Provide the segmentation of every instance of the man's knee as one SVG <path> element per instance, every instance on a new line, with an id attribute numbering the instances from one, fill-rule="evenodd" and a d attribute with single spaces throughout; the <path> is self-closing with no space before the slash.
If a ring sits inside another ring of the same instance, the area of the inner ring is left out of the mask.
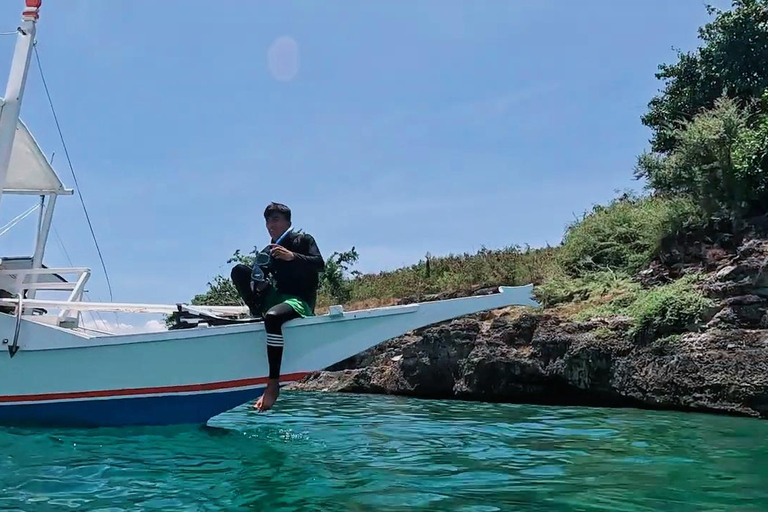
<path id="1" fill-rule="evenodd" d="M 231 273 L 231 278 L 234 283 L 240 283 L 250 280 L 251 270 L 249 267 L 243 264 L 239 264 L 232 268 Z"/>
<path id="2" fill-rule="evenodd" d="M 298 316 L 290 306 L 281 303 L 269 309 L 264 315 L 265 328 L 267 332 L 276 333 L 280 333 L 283 324 L 288 321 Z"/>
<path id="3" fill-rule="evenodd" d="M 285 317 L 281 315 L 280 311 L 273 307 L 264 314 L 265 329 L 269 332 L 277 333 L 280 332 L 282 324 L 286 321 Z"/>

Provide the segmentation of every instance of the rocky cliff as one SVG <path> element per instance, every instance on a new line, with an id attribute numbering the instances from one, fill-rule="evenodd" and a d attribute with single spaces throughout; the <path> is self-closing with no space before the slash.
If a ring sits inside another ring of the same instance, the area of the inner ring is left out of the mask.
<path id="1" fill-rule="evenodd" d="M 395 394 L 421 397 L 549 404 L 640 407 L 728 413 L 768 418 L 768 240 L 761 238 L 670 241 L 662 257 L 636 278 L 647 287 L 670 281 L 692 270 L 707 273 L 700 287 L 716 304 L 700 322 L 679 335 L 669 336 L 664 333 L 631 334 L 630 318 L 618 316 L 575 322 L 554 309 L 537 312 L 508 309 L 468 317 L 417 331 L 381 345 L 293 385 L 293 389 Z"/>

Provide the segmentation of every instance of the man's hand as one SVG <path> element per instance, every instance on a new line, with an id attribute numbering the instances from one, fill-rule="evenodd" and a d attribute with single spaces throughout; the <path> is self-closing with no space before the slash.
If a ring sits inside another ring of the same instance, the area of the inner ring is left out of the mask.
<path id="1" fill-rule="evenodd" d="M 271 244 L 271 255 L 276 258 L 286 261 L 292 261 L 295 257 L 294 253 L 283 247 L 275 244 Z"/>

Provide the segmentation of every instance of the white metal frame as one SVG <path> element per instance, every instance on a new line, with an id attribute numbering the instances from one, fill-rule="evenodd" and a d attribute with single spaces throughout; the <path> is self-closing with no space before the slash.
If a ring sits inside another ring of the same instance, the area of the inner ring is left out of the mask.
<path id="1" fill-rule="evenodd" d="M 24 195 L 40 195 L 41 211 L 37 226 L 37 231 L 31 269 L 20 270 L 0 270 L 0 275 L 17 275 L 14 290 L 7 290 L 13 293 L 26 293 L 26 298 L 34 299 L 38 290 L 63 290 L 72 292 L 66 302 L 81 301 L 85 285 L 90 275 L 90 270 L 84 268 L 60 269 L 44 269 L 42 264 L 50 232 L 57 196 L 62 194 L 70 195 L 74 192 L 68 189 L 56 190 L 23 190 L 5 191 L 5 187 L 15 138 L 20 120 L 19 116 L 34 43 L 41 0 L 25 0 L 25 8 L 23 12 L 4 98 L 0 99 L 0 201 L 4 193 Z M 67 274 L 79 274 L 74 282 L 37 284 L 37 278 L 42 275 Z M 70 313 L 64 309 L 59 316 L 63 318 Z M 24 281 L 30 276 L 30 282 Z"/>
<path id="2" fill-rule="evenodd" d="M 61 301 L 63 306 L 67 303 L 76 303 L 82 300 L 86 284 L 90 278 L 91 272 L 89 268 L 81 267 L 75 268 L 41 268 L 19 269 L 0 269 L 0 277 L 6 276 L 14 283 L 12 289 L 7 290 L 17 296 L 25 297 L 33 297 L 37 291 L 70 291 L 68 299 Z M 42 276 L 60 277 L 61 274 L 78 274 L 74 281 L 54 282 L 38 282 L 37 277 Z M 65 321 L 70 316 L 70 310 L 64 306 L 58 316 L 60 321 Z M 25 299 L 24 303 L 27 308 L 35 307 Z M 78 310 L 77 315 L 78 322 L 81 315 Z M 30 282 L 26 282 L 27 277 L 31 278 Z"/>
<path id="3" fill-rule="evenodd" d="M 0 113 L 0 201 L 5 187 L 17 125 L 31 57 L 36 31 L 36 25 L 40 4 L 39 0 L 25 0 L 26 7 L 22 14 L 22 22 L 18 30 L 17 40 L 5 94 Z"/>
<path id="4" fill-rule="evenodd" d="M 90 269 L 85 267 L 68 267 L 66 268 L 40 268 L 18 269 L 0 269 L 0 276 L 7 276 L 13 278 L 15 285 L 13 290 L 8 290 L 14 293 L 21 293 L 25 291 L 36 290 L 61 291 L 73 291 L 68 301 L 75 300 L 82 295 L 84 285 L 90 275 Z M 24 279 L 28 276 L 37 276 L 46 275 L 54 277 L 63 274 L 71 274 L 74 273 L 79 274 L 76 282 L 45 282 L 39 283 L 25 282 Z"/>

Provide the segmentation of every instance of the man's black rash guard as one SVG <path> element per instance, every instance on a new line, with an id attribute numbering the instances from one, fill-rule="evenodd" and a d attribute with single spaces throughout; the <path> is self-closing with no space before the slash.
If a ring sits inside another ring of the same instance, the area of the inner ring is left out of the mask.
<path id="1" fill-rule="evenodd" d="M 298 231 L 292 231 L 285 236 L 279 244 L 294 253 L 294 259 L 290 261 L 282 260 L 272 256 L 268 269 L 274 279 L 275 287 L 279 293 L 295 296 L 305 301 L 314 310 L 319 282 L 319 273 L 325 269 L 325 263 L 314 238 L 309 234 Z M 270 252 L 268 245 L 262 252 Z"/>

